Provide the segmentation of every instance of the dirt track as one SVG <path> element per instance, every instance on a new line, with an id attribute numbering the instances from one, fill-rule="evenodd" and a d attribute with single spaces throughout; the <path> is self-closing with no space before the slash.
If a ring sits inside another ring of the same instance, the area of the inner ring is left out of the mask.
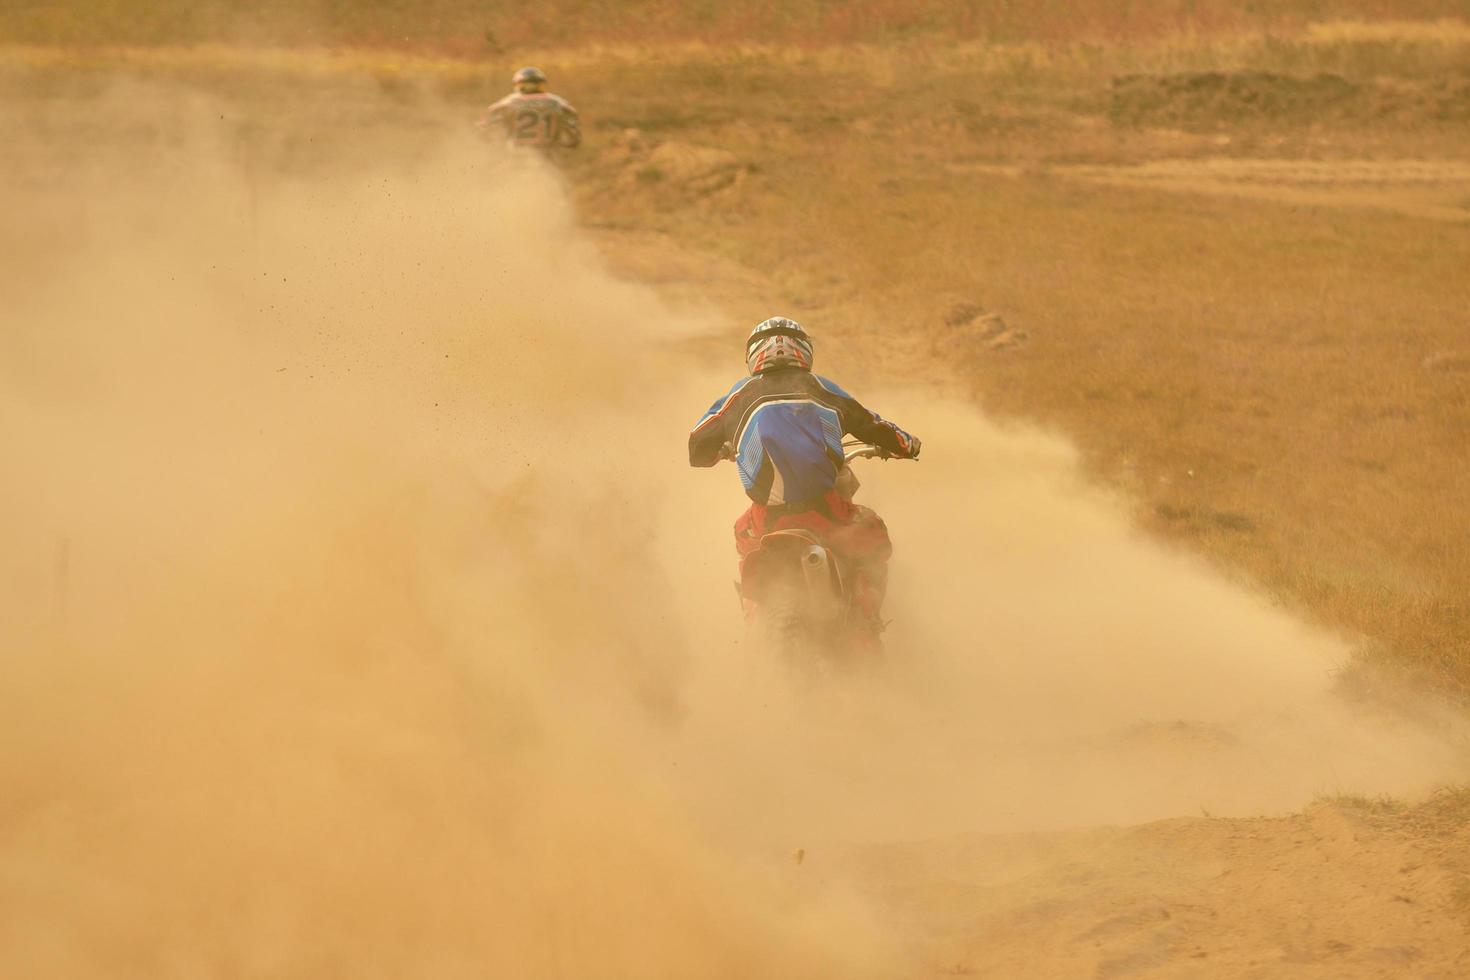
<path id="1" fill-rule="evenodd" d="M 1470 165 L 1448 160 L 1319 160 L 1220 157 L 1163 159 L 1128 165 L 1058 165 L 1039 168 L 990 164 L 952 166 L 952 172 L 981 173 L 1013 178 L 1043 175 L 1117 186 L 1205 196 L 1218 196 L 1300 207 L 1370 209 L 1457 223 L 1470 221 Z"/>
<path id="2" fill-rule="evenodd" d="M 1456 222 L 1470 221 L 1470 165 L 1449 161 L 1378 161 L 1372 160 L 1308 161 L 1292 160 L 1210 159 L 1202 160 L 1162 160 L 1131 167 L 1080 166 L 1059 168 L 1059 175 L 1126 186 L 1144 186 L 1167 191 L 1244 198 L 1298 206 L 1365 208 L 1392 211 L 1407 215 Z"/>
<path id="3" fill-rule="evenodd" d="M 1047 836 L 1020 836 L 888 846 L 863 855 L 863 868 L 897 914 L 923 925 L 934 976 L 1097 977 L 1459 977 L 1470 967 L 1461 898 L 1463 866 L 1447 869 L 1446 858 L 1465 843 L 1463 834 L 1428 840 L 1373 826 L 1370 810 L 1322 804 L 1290 818 L 1242 820 L 1179 819 L 1133 828 Z"/>
<path id="4" fill-rule="evenodd" d="M 721 311 L 781 290 L 758 272 L 639 230 L 585 239 L 563 188 L 545 173 L 486 168 L 479 148 L 453 142 L 422 160 L 279 178 L 243 166 L 197 104 L 179 110 L 199 132 L 98 159 L 5 191 L 30 251 L 4 274 L 19 315 L 5 333 L 0 444 L 24 479 L 4 487 L 4 616 L 18 631 L 1 700 L 8 809 L 0 826 L 0 972 L 22 975 L 850 976 L 1462 976 L 1466 969 L 1464 819 L 1449 803 L 1403 814 L 1343 803 L 1287 815 L 1332 792 L 1418 796 L 1466 772 L 1461 721 L 1426 701 L 1401 710 L 1344 701 L 1332 681 L 1348 647 L 1136 532 L 1118 502 L 1081 478 L 1075 449 L 1057 436 L 992 422 L 941 387 L 858 392 L 926 438 L 924 462 L 871 468 L 863 496 L 887 515 L 897 537 L 891 671 L 806 698 L 744 649 L 729 589 L 728 521 L 741 502 L 731 474 L 683 467 L 682 433 L 739 366 L 730 350 L 744 328 Z M 66 541 L 65 605 L 57 554 Z"/>

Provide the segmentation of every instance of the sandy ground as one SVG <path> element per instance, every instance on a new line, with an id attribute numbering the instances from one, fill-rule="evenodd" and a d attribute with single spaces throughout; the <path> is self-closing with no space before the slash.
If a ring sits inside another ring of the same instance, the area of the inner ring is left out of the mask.
<path id="1" fill-rule="evenodd" d="M 1444 865 L 1444 853 L 1413 838 L 1373 829 L 1352 809 L 1320 804 L 1295 817 L 1245 820 L 1177 819 L 1138 827 L 1058 835 L 959 840 L 878 848 L 864 855 L 863 866 L 898 914 L 924 924 L 934 976 L 1134 977 L 1453 977 L 1463 975 L 1470 961 L 1462 912 L 1456 912 L 1458 880 Z"/>
<path id="2" fill-rule="evenodd" d="M 1130 167 L 1062 167 L 1059 175 L 1100 182 L 1149 187 L 1172 192 L 1228 196 L 1300 206 L 1366 208 L 1454 222 L 1470 222 L 1470 166 L 1459 161 L 1404 160 L 1400 161 L 1360 160 L 1314 161 L 1228 158 L 1197 160 L 1160 160 Z"/>
<path id="3" fill-rule="evenodd" d="M 1470 221 L 1470 166 L 1458 160 L 1403 160 L 1347 159 L 1326 160 L 1189 157 L 1123 165 L 1093 164 L 1038 166 L 987 164 L 950 165 L 950 171 L 1017 177 L 1043 175 L 1103 184 L 1183 194 L 1226 197 L 1275 203 L 1288 206 L 1382 210 L 1413 217 L 1454 222 Z"/>
<path id="4" fill-rule="evenodd" d="M 1456 977 L 1468 970 L 1463 821 L 1446 808 L 1400 812 L 1312 801 L 1332 793 L 1422 799 L 1469 772 L 1463 719 L 1426 700 L 1390 706 L 1346 700 L 1333 680 L 1350 647 L 1134 530 L 1123 503 L 1082 478 L 1076 449 L 1055 435 L 993 420 L 936 389 L 856 392 L 926 439 L 921 463 L 866 466 L 862 498 L 886 515 L 897 541 L 888 665 L 809 690 L 746 646 L 731 591 L 729 524 L 743 501 L 733 474 L 684 466 L 686 428 L 739 373 L 738 324 L 721 311 L 773 288 L 757 273 L 642 232 L 584 234 L 558 175 L 452 142 L 412 160 L 280 177 L 245 165 L 213 123 L 214 105 L 179 106 L 181 136 L 30 172 L 4 189 L 15 259 L 0 276 L 13 299 L 0 360 L 0 446 L 21 478 L 0 486 L 0 616 L 10 627 L 0 705 L 0 973 L 16 976 L 1019 977 Z"/>

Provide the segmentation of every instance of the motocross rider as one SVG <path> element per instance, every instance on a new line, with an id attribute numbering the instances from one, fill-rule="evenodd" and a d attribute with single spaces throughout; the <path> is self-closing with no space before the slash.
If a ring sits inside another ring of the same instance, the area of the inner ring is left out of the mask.
<path id="1" fill-rule="evenodd" d="M 858 627 L 875 635 L 882 630 L 881 610 L 892 546 L 884 521 L 871 509 L 851 502 L 851 494 L 839 492 L 839 476 L 845 466 L 841 438 L 849 433 L 897 458 L 918 458 L 921 441 L 864 407 L 835 383 L 812 372 L 813 350 L 810 336 L 798 322 L 777 315 L 757 325 L 746 341 L 746 363 L 750 374 L 714 403 L 689 435 L 690 465 L 709 468 L 723 458 L 733 458 L 751 505 L 734 524 L 737 551 L 742 561 L 759 548 L 761 537 L 769 531 L 797 528 L 813 531 L 854 574 L 854 598 L 862 620 Z"/>
<path id="2" fill-rule="evenodd" d="M 537 67 L 523 67 L 515 73 L 512 80 L 515 91 L 488 107 L 476 125 L 482 128 L 501 126 L 511 147 L 552 151 L 577 147 L 581 141 L 578 112 L 565 100 L 547 91 L 547 76 Z"/>

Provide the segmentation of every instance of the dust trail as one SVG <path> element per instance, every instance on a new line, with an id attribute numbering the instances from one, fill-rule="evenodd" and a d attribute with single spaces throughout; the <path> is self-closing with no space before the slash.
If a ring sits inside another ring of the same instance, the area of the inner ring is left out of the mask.
<path id="1" fill-rule="evenodd" d="M 1297 806 L 1321 790 L 1412 791 L 1464 769 L 1449 740 L 1350 713 L 1331 698 L 1328 668 L 1344 649 L 1131 533 L 1119 509 L 1078 483 L 1068 448 L 1032 432 L 1000 430 L 959 405 L 903 392 L 861 394 L 926 437 L 924 462 L 868 466 L 863 497 L 887 515 L 898 543 L 889 670 L 803 697 L 743 643 L 730 581 L 729 523 L 742 502 L 733 474 L 684 466 L 686 428 L 729 378 L 724 366 L 687 364 L 674 341 L 731 327 L 669 314 L 646 289 L 613 279 L 577 235 L 564 192 L 547 172 L 487 165 L 480 146 L 415 147 L 416 166 L 376 162 L 290 179 L 242 169 L 206 105 L 184 106 L 172 123 L 192 138 L 105 153 L 54 190 L 5 187 L 29 251 L 2 276 L 13 298 L 0 339 L 0 575 L 6 685 L 0 691 L 0 971 L 7 975 L 891 976 L 892 933 L 838 877 L 811 873 L 827 843 Z M 55 615 L 59 542 L 66 542 L 66 617 Z M 814 849 L 804 872 L 786 858 L 797 845 Z M 72 146 L 28 150 L 37 166 Z"/>
<path id="2" fill-rule="evenodd" d="M 38 244 L 13 287 L 0 370 L 0 518 L 4 687 L 0 694 L 0 973 L 10 976 L 858 976 L 880 968 L 886 951 L 854 899 L 813 893 L 781 860 L 712 846 L 646 751 L 676 723 L 689 651 L 681 627 L 660 610 L 675 581 L 648 553 L 667 488 L 644 461 L 679 439 L 660 389 L 668 336 L 703 326 L 670 319 L 646 290 L 614 281 L 575 237 L 563 193 L 546 172 L 484 167 L 482 147 L 447 147 L 435 162 L 410 170 L 389 166 L 246 186 L 201 114 L 189 121 L 198 136 L 151 151 L 107 152 L 98 173 L 25 198 Z M 57 541 L 70 541 L 68 615 L 62 630 L 51 615 Z M 55 212 L 77 223 L 59 238 L 46 233 Z"/>
<path id="3" fill-rule="evenodd" d="M 700 748 L 717 754 L 739 744 L 718 768 L 725 786 L 746 787 L 730 770 L 762 783 L 764 812 L 731 794 L 720 810 L 763 825 L 775 839 L 802 843 L 902 839 L 965 831 L 1018 831 L 1129 822 L 1183 815 L 1247 815 L 1293 811 L 1321 794 L 1417 794 L 1470 773 L 1470 741 L 1462 718 L 1432 703 L 1415 719 L 1348 702 L 1335 691 L 1335 672 L 1351 653 L 1347 641 L 1308 627 L 1224 579 L 1197 560 L 1165 549 L 1132 530 L 1121 502 L 1082 482 L 1073 450 L 1066 443 L 1025 428 L 1001 428 L 950 401 L 903 390 L 874 393 L 869 402 L 925 437 L 925 456 L 919 463 L 866 463 L 860 497 L 885 516 L 896 541 L 887 671 L 797 705 L 737 647 L 690 686 L 724 692 L 743 687 L 756 720 L 721 716 L 719 704 L 695 715 L 710 724 Z M 713 573 L 704 589 L 730 588 Z M 692 508 L 671 526 L 697 520 Z"/>

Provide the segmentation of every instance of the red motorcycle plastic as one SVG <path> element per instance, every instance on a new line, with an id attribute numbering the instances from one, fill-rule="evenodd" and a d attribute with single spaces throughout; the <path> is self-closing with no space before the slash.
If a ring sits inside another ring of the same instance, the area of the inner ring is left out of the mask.
<path id="1" fill-rule="evenodd" d="M 822 673 L 871 659 L 881 652 L 881 640 L 854 600 L 854 570 L 813 531 L 799 527 L 770 531 L 761 536 L 758 549 L 746 555 L 736 587 L 754 638 L 802 671 Z M 892 458 L 885 451 L 865 443 L 844 442 L 844 464 L 835 489 L 849 500 L 860 486 L 848 463 L 860 458 Z"/>

